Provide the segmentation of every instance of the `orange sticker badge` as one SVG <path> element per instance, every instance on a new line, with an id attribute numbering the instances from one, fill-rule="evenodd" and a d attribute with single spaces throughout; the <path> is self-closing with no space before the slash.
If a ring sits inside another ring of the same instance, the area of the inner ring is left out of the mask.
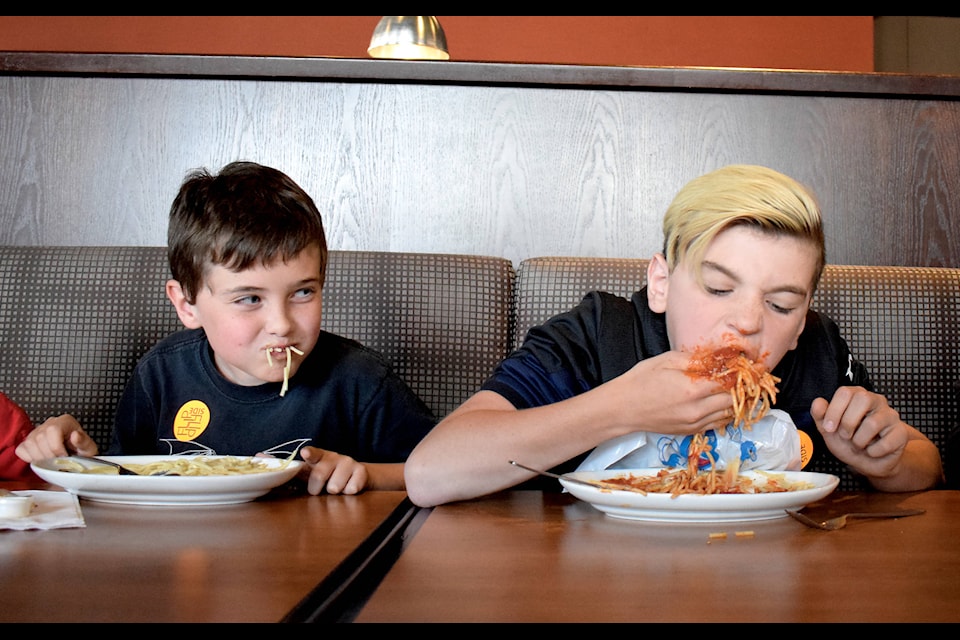
<path id="1" fill-rule="evenodd" d="M 173 433 L 177 440 L 187 442 L 192 441 L 202 433 L 208 425 L 210 420 L 210 411 L 206 404 L 198 400 L 192 400 L 185 403 L 180 409 L 173 425 Z"/>
<path id="2" fill-rule="evenodd" d="M 805 468 L 812 458 L 813 452 L 813 442 L 810 436 L 805 432 L 798 429 L 798 433 L 800 441 L 800 447 L 801 469 Z"/>

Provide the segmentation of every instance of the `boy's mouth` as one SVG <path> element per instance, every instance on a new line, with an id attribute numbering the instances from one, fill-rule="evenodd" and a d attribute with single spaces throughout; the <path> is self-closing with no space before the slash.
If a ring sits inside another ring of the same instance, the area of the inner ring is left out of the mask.
<path id="1" fill-rule="evenodd" d="M 264 348 L 268 362 L 271 367 L 274 365 L 274 358 L 283 359 L 289 359 L 288 357 L 291 352 L 298 355 L 303 355 L 302 351 L 292 345 L 287 345 L 283 346 L 275 346 Z"/>

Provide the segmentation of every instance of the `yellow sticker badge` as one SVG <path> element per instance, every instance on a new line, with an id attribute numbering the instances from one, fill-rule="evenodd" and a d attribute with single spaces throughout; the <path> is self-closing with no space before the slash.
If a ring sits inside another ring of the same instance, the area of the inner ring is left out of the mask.
<path id="1" fill-rule="evenodd" d="M 798 429 L 798 433 L 800 441 L 800 447 L 801 469 L 805 468 L 812 458 L 813 452 L 813 442 L 810 436 L 805 432 Z"/>
<path id="2" fill-rule="evenodd" d="M 187 442 L 192 441 L 204 431 L 208 425 L 210 420 L 210 411 L 206 404 L 198 400 L 191 400 L 182 405 L 175 420 L 173 427 L 173 433 L 177 440 Z"/>

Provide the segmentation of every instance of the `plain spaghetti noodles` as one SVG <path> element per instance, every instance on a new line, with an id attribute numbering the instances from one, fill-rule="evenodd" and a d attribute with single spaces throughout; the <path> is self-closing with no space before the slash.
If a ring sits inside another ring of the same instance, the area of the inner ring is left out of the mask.
<path id="1" fill-rule="evenodd" d="M 286 363 L 283 370 L 284 377 L 280 393 L 281 397 L 285 396 L 289 386 L 289 378 L 292 365 L 292 353 L 302 356 L 304 352 L 293 346 L 288 346 L 283 349 L 286 355 Z M 271 354 L 272 349 L 267 349 L 266 354 L 267 360 L 270 367 L 274 366 L 273 358 Z"/>
<path id="2" fill-rule="evenodd" d="M 233 456 L 214 457 L 210 456 L 185 456 L 183 457 L 140 464 L 136 463 L 124 463 L 125 467 L 142 475 L 150 475 L 165 472 L 171 475 L 190 476 L 220 476 L 241 475 L 277 471 L 286 467 L 289 463 L 289 459 L 285 460 L 283 464 L 278 466 L 272 466 L 263 459 L 237 457 Z"/>
<path id="3" fill-rule="evenodd" d="M 273 458 L 251 458 L 232 456 L 183 456 L 143 463 L 123 463 L 123 467 L 140 475 L 150 476 L 156 474 L 162 474 L 172 476 L 220 476 L 241 475 L 279 471 L 289 466 L 296 452 L 295 451 L 278 466 L 267 462 Z M 67 472 L 106 475 L 118 475 L 118 469 L 108 465 L 87 466 L 71 459 L 58 459 L 59 470 Z"/>

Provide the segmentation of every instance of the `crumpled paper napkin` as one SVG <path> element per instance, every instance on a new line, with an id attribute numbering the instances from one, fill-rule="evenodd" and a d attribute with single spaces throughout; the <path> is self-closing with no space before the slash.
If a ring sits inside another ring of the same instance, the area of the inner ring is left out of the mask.
<path id="1" fill-rule="evenodd" d="M 63 528 L 74 528 L 86 526 L 78 499 L 75 494 L 64 491 L 30 490 L 12 491 L 16 495 L 29 495 L 33 497 L 35 503 L 29 516 L 18 518 L 0 518 L 0 530 L 6 529 L 13 530 L 29 530 L 33 529 L 44 530 Z"/>

